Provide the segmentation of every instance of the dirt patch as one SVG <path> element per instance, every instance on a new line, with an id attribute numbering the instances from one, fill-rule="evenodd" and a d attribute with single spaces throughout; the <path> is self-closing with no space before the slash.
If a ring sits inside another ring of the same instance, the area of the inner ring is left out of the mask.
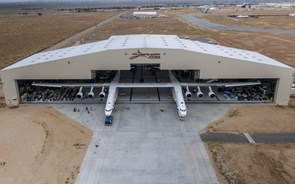
<path id="1" fill-rule="evenodd" d="M 289 183 L 295 183 L 295 144 L 257 144 L 253 145 L 249 144 L 242 144 L 220 143 L 206 143 L 206 148 L 209 153 L 211 161 L 214 163 L 214 167 L 217 172 L 220 183 L 238 183 L 242 184 L 255 183 L 266 184 Z"/>
<path id="2" fill-rule="evenodd" d="M 218 42 L 218 44 L 226 46 L 231 47 L 249 50 L 260 53 L 286 64 L 290 66 L 295 67 L 295 63 L 294 59 L 295 55 L 295 50 L 292 48 L 295 43 L 295 35 L 272 34 L 268 33 L 254 33 L 248 32 L 226 31 L 220 31 L 219 34 L 209 35 Z"/>
<path id="3" fill-rule="evenodd" d="M 116 14 L 116 12 L 85 13 L 68 13 L 50 12 L 52 11 L 44 12 L 42 16 L 40 16 L 35 12 L 30 12 L 26 15 L 21 15 L 17 14 L 18 10 L 12 10 L 8 12 L 1 9 L 0 12 L 0 22 L 1 26 L 0 33 L 0 69 L 12 64 L 25 57 L 48 47 L 51 45 L 56 43 L 86 29 L 87 28 L 97 24 Z"/>
<path id="4" fill-rule="evenodd" d="M 189 36 L 190 38 L 207 37 L 211 34 L 215 34 L 215 32 L 209 30 L 205 30 L 197 28 L 188 24 L 179 18 L 176 13 L 174 14 L 169 14 L 168 18 L 143 19 L 134 19 L 126 20 L 120 19 L 113 22 L 91 34 L 86 37 L 85 40 L 97 40 L 106 39 L 113 35 L 137 34 L 170 34 L 177 35 L 181 37 Z"/>
<path id="5" fill-rule="evenodd" d="M 18 108 L 13 109 L 5 108 L 0 108 L 0 145 L 1 149 L 0 156 L 0 183 L 12 184 L 17 183 L 27 184 L 34 183 L 74 183 L 78 173 L 92 134 L 90 130 L 61 114 L 51 107 L 45 106 L 27 106 L 23 105 Z"/>
<path id="6" fill-rule="evenodd" d="M 291 106 L 265 105 L 242 105 L 244 106 L 237 107 L 232 109 L 221 119 L 207 126 L 205 131 L 210 132 L 242 132 L 240 133 L 246 132 L 250 133 L 255 132 L 295 132 L 295 118 L 294 120 L 295 108 Z"/>

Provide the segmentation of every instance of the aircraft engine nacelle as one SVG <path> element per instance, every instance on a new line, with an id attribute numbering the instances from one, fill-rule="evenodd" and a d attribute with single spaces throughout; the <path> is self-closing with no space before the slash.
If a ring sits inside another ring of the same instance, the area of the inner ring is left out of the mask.
<path id="1" fill-rule="evenodd" d="M 105 96 L 105 92 L 100 92 L 99 96 L 100 98 L 104 98 Z"/>
<path id="2" fill-rule="evenodd" d="M 94 97 L 93 87 L 91 87 L 91 89 L 89 93 L 88 94 L 88 98 L 89 98 L 93 99 Z"/>
<path id="3" fill-rule="evenodd" d="M 192 96 L 192 94 L 189 90 L 188 86 L 187 85 L 185 95 L 187 98 L 191 98 Z"/>
<path id="4" fill-rule="evenodd" d="M 200 99 L 204 98 L 204 95 L 199 86 L 197 88 L 198 92 L 197 90 L 197 97 Z"/>
<path id="5" fill-rule="evenodd" d="M 102 98 L 104 98 L 106 95 L 104 91 L 104 87 L 102 87 L 102 89 L 100 93 L 99 92 L 99 97 Z"/>
<path id="6" fill-rule="evenodd" d="M 191 98 L 192 96 L 191 92 L 187 91 L 185 94 L 187 98 Z"/>
<path id="7" fill-rule="evenodd" d="M 81 86 L 79 90 L 79 91 L 76 95 L 77 98 L 80 99 L 83 97 L 83 90 L 82 92 L 83 88 Z"/>
<path id="8" fill-rule="evenodd" d="M 209 90 L 208 95 L 210 98 L 214 98 L 215 96 L 215 94 L 212 90 L 211 86 L 209 86 Z"/>

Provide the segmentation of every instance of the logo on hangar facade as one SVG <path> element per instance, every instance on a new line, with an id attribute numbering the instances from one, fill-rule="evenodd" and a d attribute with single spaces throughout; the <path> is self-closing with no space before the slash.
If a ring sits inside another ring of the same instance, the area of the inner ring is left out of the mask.
<path id="1" fill-rule="evenodd" d="M 159 53 L 143 53 L 138 50 L 137 52 L 131 54 L 133 55 L 128 59 L 131 60 L 135 59 L 139 57 L 144 57 L 150 59 L 159 59 L 161 58 L 161 54 Z"/>

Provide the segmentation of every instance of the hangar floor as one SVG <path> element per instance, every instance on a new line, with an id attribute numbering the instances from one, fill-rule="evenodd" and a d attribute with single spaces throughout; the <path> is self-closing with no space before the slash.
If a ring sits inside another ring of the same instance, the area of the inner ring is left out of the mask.
<path id="1" fill-rule="evenodd" d="M 167 88 L 151 88 L 141 89 L 137 88 L 135 89 L 120 89 L 119 94 L 120 96 L 117 103 L 135 103 L 139 102 L 141 103 L 145 102 L 152 103 L 164 103 L 175 102 L 171 97 L 171 89 Z M 164 82 L 170 82 L 168 71 L 157 71 L 155 75 L 151 75 L 149 71 L 143 71 L 142 77 L 141 76 L 141 72 L 140 70 L 133 76 L 131 71 L 122 71 L 121 78 L 120 82 L 140 82 L 140 79 L 142 78 L 144 82 L 154 82 L 152 83 L 159 82 L 157 83 Z M 186 97 L 185 99 L 187 103 L 204 103 L 209 102 L 207 103 L 217 102 L 215 103 L 222 102 L 231 102 L 234 100 L 229 100 L 217 91 L 217 87 L 212 87 L 213 91 L 215 92 L 216 96 L 215 98 L 209 98 L 207 94 L 208 94 L 209 88 L 202 88 L 202 91 L 205 95 L 203 99 L 199 99 L 196 94 L 192 96 L 189 100 Z"/>
<path id="2" fill-rule="evenodd" d="M 76 182 L 77 184 L 92 183 L 117 184 L 147 183 L 151 184 L 160 183 L 168 183 L 172 184 L 185 183 L 196 183 L 209 184 L 218 183 L 215 173 L 207 154 L 198 132 L 209 123 L 222 117 L 233 105 L 225 104 L 212 105 L 208 104 L 200 105 L 192 104 L 188 104 L 188 114 L 184 122 L 179 121 L 174 104 L 125 104 L 119 105 L 117 111 L 113 114 L 114 122 L 112 126 L 104 126 L 104 106 L 101 104 L 94 105 L 70 104 L 54 105 L 56 109 L 85 126 L 93 130 L 93 136 L 82 165 Z M 92 110 L 89 115 L 84 109 L 91 106 Z M 79 112 L 73 112 L 74 106 L 82 110 Z M 165 111 L 160 111 L 160 107 L 164 107 Z"/>

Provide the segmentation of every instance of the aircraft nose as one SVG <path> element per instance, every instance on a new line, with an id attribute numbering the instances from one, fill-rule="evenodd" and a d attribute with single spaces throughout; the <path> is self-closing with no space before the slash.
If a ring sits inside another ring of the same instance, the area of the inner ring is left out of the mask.
<path id="1" fill-rule="evenodd" d="M 187 115 L 187 111 L 179 111 L 179 116 L 181 117 L 185 117 Z"/>

